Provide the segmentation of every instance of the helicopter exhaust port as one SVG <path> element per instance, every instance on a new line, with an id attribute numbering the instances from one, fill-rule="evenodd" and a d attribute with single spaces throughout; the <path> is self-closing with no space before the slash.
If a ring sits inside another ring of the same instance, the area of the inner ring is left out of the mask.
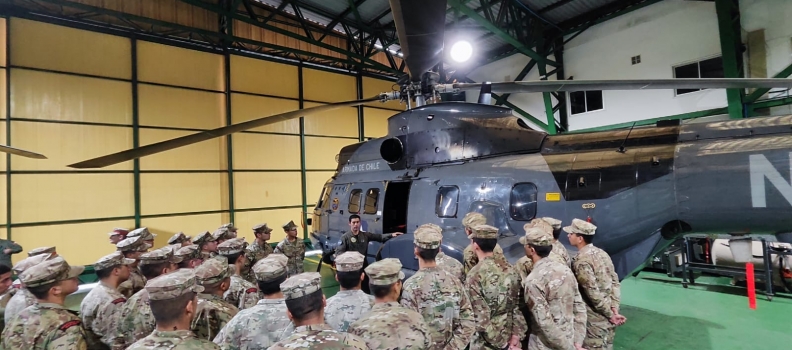
<path id="1" fill-rule="evenodd" d="M 402 157 L 404 153 L 403 143 L 397 138 L 393 137 L 383 141 L 380 147 L 380 154 L 383 159 L 390 164 L 398 162 Z"/>

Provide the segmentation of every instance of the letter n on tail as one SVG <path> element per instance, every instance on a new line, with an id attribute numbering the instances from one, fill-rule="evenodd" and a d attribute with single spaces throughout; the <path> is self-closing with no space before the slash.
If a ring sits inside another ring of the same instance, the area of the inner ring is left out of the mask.
<path id="1" fill-rule="evenodd" d="M 752 204 L 754 208 L 767 208 L 766 199 L 765 178 L 775 187 L 788 202 L 792 205 L 792 178 L 788 182 L 764 155 L 758 154 L 749 156 L 749 165 L 751 188 Z M 792 177 L 792 152 L 790 154 L 790 177 Z"/>

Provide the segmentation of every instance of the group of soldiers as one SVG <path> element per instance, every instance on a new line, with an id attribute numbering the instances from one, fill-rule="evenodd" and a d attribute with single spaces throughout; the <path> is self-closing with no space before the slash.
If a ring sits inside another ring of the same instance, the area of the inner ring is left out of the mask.
<path id="1" fill-rule="evenodd" d="M 253 227 L 255 240 L 248 245 L 231 223 L 193 238 L 177 232 L 163 248 L 151 250 L 155 234 L 143 227 L 130 231 L 118 228 L 109 234 L 116 251 L 99 259 L 93 266 L 100 281 L 82 301 L 79 316 L 63 308 L 66 297 L 78 290 L 77 278 L 85 268 L 70 265 L 51 247 L 37 248 L 7 272 L 0 264 L 0 290 L 9 289 L 0 300 L 6 299 L 2 349 L 295 349 L 486 349 L 612 349 L 614 328 L 627 320 L 619 312 L 619 283 L 608 254 L 591 244 L 597 227 L 577 219 L 563 229 L 579 252 L 572 260 L 558 240 L 562 223 L 550 218 L 536 219 L 525 225 L 525 236 L 520 238 L 527 255 L 511 266 L 497 243 L 498 229 L 487 225 L 485 216 L 471 212 L 462 220 L 470 241 L 461 263 L 441 252 L 443 229 L 435 224 L 424 224 L 414 231 L 414 251 L 420 270 L 405 281 L 399 259 L 387 258 L 368 265 L 364 256 L 369 241 L 386 241 L 402 233 L 378 234 L 361 231 L 359 216 L 350 216 L 350 227 L 335 252 L 334 266 L 341 291 L 326 300 L 318 272 L 303 273 L 304 245 L 293 222 L 282 225 L 287 237 L 273 249 L 269 242 L 271 230 L 266 223 Z M 10 289 L 11 271 L 19 277 Z M 370 292 L 363 292 L 364 282 Z"/>

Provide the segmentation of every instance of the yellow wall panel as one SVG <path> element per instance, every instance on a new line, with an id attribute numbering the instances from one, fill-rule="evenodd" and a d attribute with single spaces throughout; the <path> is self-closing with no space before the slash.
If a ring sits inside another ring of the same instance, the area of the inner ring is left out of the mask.
<path id="1" fill-rule="evenodd" d="M 6 79 L 6 69 L 0 69 L 0 120 L 6 119 L 7 115 L 7 108 Z M 2 52 L 2 49 L 0 49 L 0 52 Z"/>
<path id="2" fill-rule="evenodd" d="M 375 108 L 364 108 L 364 136 L 376 138 L 386 136 L 388 133 L 388 118 L 398 113 L 397 111 L 392 111 Z"/>
<path id="3" fill-rule="evenodd" d="M 357 140 L 345 139 L 314 137 L 306 137 L 306 169 L 336 169 L 337 165 L 336 159 L 336 155 L 340 153 L 341 149 L 345 146 L 350 144 L 357 143 Z"/>
<path id="4" fill-rule="evenodd" d="M 12 223 L 44 222 L 53 221 L 128 216 L 134 215 L 133 182 L 133 174 L 19 174 L 12 177 Z"/>
<path id="5" fill-rule="evenodd" d="M 13 18 L 10 23 L 11 45 L 11 61 L 15 65 L 61 71 L 125 79 L 131 79 L 131 42 L 128 38 L 76 29 L 35 21 Z"/>
<path id="6" fill-rule="evenodd" d="M 352 100 L 356 99 L 356 84 L 354 76 L 347 75 L 311 69 L 304 69 L 303 72 L 304 85 L 303 83 L 304 93 L 304 99 L 323 102 L 338 102 Z"/>
<path id="7" fill-rule="evenodd" d="M 143 215 L 190 212 L 228 209 L 228 175 L 224 173 L 157 173 L 153 174 L 141 174 L 141 211 Z"/>
<path id="8" fill-rule="evenodd" d="M 6 140 L 6 122 L 2 120 L 0 120 L 0 144 L 7 145 L 9 144 Z M 0 171 L 5 171 L 6 167 L 6 158 L 4 155 L 0 154 Z"/>
<path id="9" fill-rule="evenodd" d="M 44 119 L 70 121 L 91 122 L 132 125 L 132 100 L 130 83 L 97 78 L 90 78 L 20 69 L 11 69 L 12 118 Z"/>
<path id="10" fill-rule="evenodd" d="M 224 91 L 224 69 L 223 56 L 215 54 L 142 41 L 138 41 L 138 80 L 145 82 L 150 82 L 220 91 Z"/>
<path id="11" fill-rule="evenodd" d="M 226 137 L 221 137 L 170 150 L 165 152 L 144 157 L 140 159 L 140 166 L 142 170 L 220 170 L 227 169 L 227 162 Z M 187 131 L 152 129 L 141 128 L 139 132 L 140 144 L 142 146 L 196 133 L 193 131 Z"/>
<path id="12" fill-rule="evenodd" d="M 7 178 L 4 172 L 0 177 L 0 225 L 3 225 L 7 223 Z"/>
<path id="13" fill-rule="evenodd" d="M 39 247 L 55 245 L 58 253 L 71 265 L 88 265 L 92 264 L 102 257 L 115 251 L 115 247 L 109 243 L 107 233 L 116 227 L 129 228 L 134 228 L 134 220 L 107 221 L 60 225 L 36 226 L 12 228 L 12 239 L 23 247 L 23 253 L 12 255 L 12 261 L 15 263 L 27 257 L 26 252 Z"/>
<path id="14" fill-rule="evenodd" d="M 292 172 L 240 172 L 234 173 L 235 207 L 239 209 L 299 205 L 301 204 L 301 175 L 299 171 Z"/>
<path id="15" fill-rule="evenodd" d="M 278 63 L 246 57 L 231 55 L 231 89 L 237 91 L 295 98 L 299 98 L 298 71 L 297 66 Z"/>
<path id="16" fill-rule="evenodd" d="M 305 118 L 305 133 L 316 135 L 339 136 L 358 137 L 358 128 L 357 107 L 346 107 L 333 110 L 317 115 L 309 116 Z M 307 102 L 304 105 L 305 109 L 323 104 Z"/>
<path id="17" fill-rule="evenodd" d="M 300 170 L 300 141 L 299 136 L 244 133 L 238 133 L 233 135 L 232 139 L 233 143 L 233 165 L 235 169 L 270 170 L 274 169 L 283 170 Z"/>
<path id="18" fill-rule="evenodd" d="M 235 226 L 239 228 L 238 237 L 245 237 L 247 242 L 252 242 L 255 238 L 251 229 L 255 225 L 263 223 L 267 223 L 269 227 L 273 229 L 269 243 L 277 243 L 285 238 L 285 233 L 281 227 L 289 221 L 294 221 L 298 226 L 298 236 L 302 235 L 301 223 L 302 217 L 300 208 L 293 209 L 284 209 L 238 212 L 235 213 Z"/>
<path id="19" fill-rule="evenodd" d="M 362 81 L 363 85 L 363 98 L 371 97 L 383 92 L 388 92 L 393 91 L 394 88 L 399 88 L 395 85 L 395 81 L 391 81 L 372 78 L 367 77 L 363 77 Z M 389 101 L 385 103 L 376 101 L 365 104 L 380 107 L 389 108 L 400 111 L 405 110 L 405 105 L 399 103 L 399 101 Z"/>
<path id="20" fill-rule="evenodd" d="M 319 201 L 319 197 L 324 186 L 327 180 L 329 180 L 334 174 L 334 172 L 323 172 L 307 172 L 306 175 L 307 193 L 306 191 L 307 202 L 309 205 L 309 212 L 312 208 L 312 205 L 314 205 Z"/>
<path id="21" fill-rule="evenodd" d="M 0 239 L 7 239 L 7 231 L 4 226 L 2 227 L 0 227 Z M 12 254 L 12 260 L 14 256 Z M 25 257 L 21 258 L 20 259 L 20 260 L 24 258 Z"/>
<path id="22" fill-rule="evenodd" d="M 49 159 L 34 159 L 22 157 L 14 157 L 12 165 L 14 170 L 76 170 L 66 166 L 81 161 L 132 148 L 133 144 L 133 131 L 131 127 L 120 127 L 66 124 L 19 121 L 12 121 L 11 127 L 12 133 L 11 141 L 13 146 L 44 154 Z M 129 161 L 102 168 L 102 170 L 133 170 L 133 161 Z"/>
<path id="23" fill-rule="evenodd" d="M 226 125 L 225 106 L 225 95 L 221 93 L 215 93 L 143 84 L 139 84 L 139 119 L 140 125 L 190 128 L 197 129 L 213 129 Z"/>
<path id="24" fill-rule="evenodd" d="M 181 231 L 187 235 L 193 237 L 197 234 L 204 231 L 208 231 L 212 232 L 221 225 L 228 222 L 229 214 L 225 213 L 217 213 L 215 214 L 209 214 L 167 217 L 149 218 L 143 218 L 141 222 L 142 227 L 146 227 L 152 232 L 158 235 L 155 239 L 154 246 L 156 248 L 167 245 L 167 240 L 176 233 Z"/>
<path id="25" fill-rule="evenodd" d="M 7 54 L 5 49 L 7 41 L 7 22 L 6 18 L 0 18 L 0 49 L 0 62 L 0 66 L 7 67 Z"/>
<path id="26" fill-rule="evenodd" d="M 234 124 L 250 120 L 287 112 L 299 109 L 299 102 L 294 100 L 281 99 L 239 94 L 232 94 L 232 109 L 232 121 Z M 296 118 L 288 121 L 272 124 L 252 129 L 258 131 L 288 133 L 299 134 L 299 119 Z"/>

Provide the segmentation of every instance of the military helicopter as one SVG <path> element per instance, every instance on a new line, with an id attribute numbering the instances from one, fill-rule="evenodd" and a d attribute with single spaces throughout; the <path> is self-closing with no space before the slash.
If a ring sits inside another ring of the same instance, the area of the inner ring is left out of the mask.
<path id="1" fill-rule="evenodd" d="M 532 129 L 508 108 L 490 105 L 491 92 L 518 93 L 561 91 L 698 88 L 729 88 L 792 87 L 792 79 L 693 79 L 542 81 L 440 84 L 437 73 L 428 71 L 442 60 L 446 1 L 390 0 L 402 51 L 410 74 L 399 81 L 400 89 L 363 99 L 326 105 L 266 117 L 169 140 L 73 164 L 72 168 L 99 168 L 269 124 L 373 101 L 402 100 L 409 108 L 389 118 L 387 136 L 343 147 L 339 152 L 336 172 L 323 188 L 311 219 L 313 241 L 329 254 L 348 227 L 349 214 L 361 215 L 364 230 L 375 233 L 406 232 L 384 244 L 370 242 L 368 261 L 381 257 L 399 257 L 408 276 L 419 268 L 413 254 L 412 233 L 419 224 L 434 223 L 444 228 L 442 251 L 460 260 L 468 240 L 460 224 L 466 212 L 479 211 L 500 231 L 499 243 L 512 264 L 525 253 L 518 241 L 523 225 L 535 217 L 552 216 L 569 224 L 574 217 L 589 220 L 598 226 L 595 244 L 610 253 L 620 279 L 641 267 L 644 262 L 684 233 L 772 234 L 781 241 L 792 242 L 792 184 L 786 181 L 792 170 L 792 115 L 695 124 L 672 123 L 614 131 L 552 135 Z M 440 92 L 480 91 L 478 103 L 442 103 Z"/>

